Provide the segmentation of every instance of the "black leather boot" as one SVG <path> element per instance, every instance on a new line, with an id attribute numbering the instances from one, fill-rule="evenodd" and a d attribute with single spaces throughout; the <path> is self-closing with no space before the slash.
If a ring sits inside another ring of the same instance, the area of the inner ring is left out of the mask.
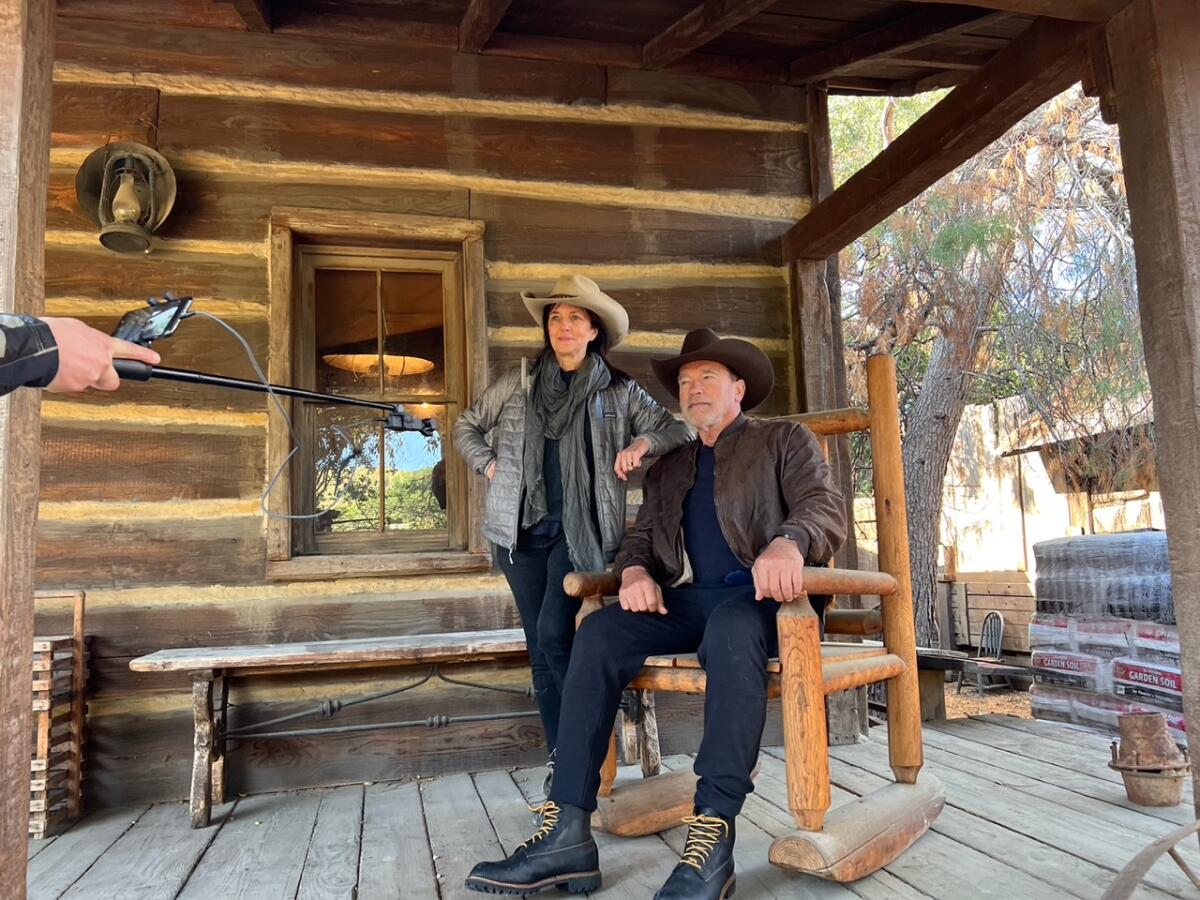
<path id="1" fill-rule="evenodd" d="M 472 870 L 465 882 L 467 889 L 489 893 L 527 895 L 558 886 L 573 894 L 598 890 L 601 883 L 597 846 L 591 835 L 590 812 L 578 807 L 546 801 L 540 808 L 543 818 L 539 829 L 504 861 L 478 863 Z"/>
<path id="2" fill-rule="evenodd" d="M 713 809 L 696 809 L 696 814 L 683 819 L 689 826 L 685 849 L 680 862 L 661 889 L 655 895 L 655 900 L 724 900 L 733 896 L 735 889 L 733 848 L 735 840 L 735 824 L 720 816 Z"/>

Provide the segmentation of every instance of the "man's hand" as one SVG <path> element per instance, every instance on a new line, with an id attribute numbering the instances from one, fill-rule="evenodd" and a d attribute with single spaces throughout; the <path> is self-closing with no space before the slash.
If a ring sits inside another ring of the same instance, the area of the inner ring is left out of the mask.
<path id="1" fill-rule="evenodd" d="M 619 601 L 623 609 L 635 612 L 656 612 L 664 615 L 668 612 L 663 601 L 661 587 L 653 579 L 643 566 L 631 566 L 622 571 Z"/>
<path id="2" fill-rule="evenodd" d="M 50 328 L 58 348 L 59 365 L 57 374 L 47 387 L 50 392 L 75 392 L 93 388 L 106 391 L 116 390 L 121 383 L 112 363 L 117 358 L 138 360 L 153 365 L 160 363 L 159 354 L 151 349 L 112 337 L 76 319 L 64 318 L 42 318 L 43 322 Z"/>
<path id="3" fill-rule="evenodd" d="M 485 475 L 490 482 L 494 477 L 496 469 L 496 460 L 492 460 L 485 469 Z"/>
<path id="4" fill-rule="evenodd" d="M 625 482 L 629 473 L 639 468 L 643 457 L 650 449 L 650 443 L 645 437 L 638 437 L 627 447 L 618 453 L 614 466 L 614 470 L 618 478 Z"/>
<path id="5" fill-rule="evenodd" d="M 766 598 L 784 602 L 791 602 L 804 591 L 803 576 L 804 560 L 796 543 L 786 538 L 776 537 L 756 559 L 751 570 L 756 591 L 756 601 Z"/>

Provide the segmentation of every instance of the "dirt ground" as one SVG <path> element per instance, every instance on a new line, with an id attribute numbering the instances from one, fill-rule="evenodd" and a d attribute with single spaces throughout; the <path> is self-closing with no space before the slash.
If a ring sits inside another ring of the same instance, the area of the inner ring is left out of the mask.
<path id="1" fill-rule="evenodd" d="M 974 690 L 965 686 L 961 694 L 955 693 L 956 685 L 947 683 L 946 688 L 946 698 L 947 718 L 952 719 L 984 714 L 1002 714 L 1025 718 L 1032 718 L 1028 693 L 999 688 L 987 691 L 982 697 Z"/>

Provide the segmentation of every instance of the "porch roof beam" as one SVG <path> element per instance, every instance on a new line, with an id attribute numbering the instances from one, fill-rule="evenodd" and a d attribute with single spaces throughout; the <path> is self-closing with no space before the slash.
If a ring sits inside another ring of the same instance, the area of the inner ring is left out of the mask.
<path id="1" fill-rule="evenodd" d="M 941 5 L 949 4 L 979 7 L 993 11 L 1027 15 L 1054 17 L 1074 21 L 1096 23 L 1106 22 L 1128 4 L 1130 0 L 911 0 L 915 2 Z"/>
<path id="2" fill-rule="evenodd" d="M 977 9 L 950 7 L 924 9 L 896 21 L 795 60 L 790 66 L 790 79 L 795 82 L 810 83 L 826 79 L 853 65 L 881 57 L 904 53 L 969 26 L 991 18 L 992 15 Z"/>
<path id="3" fill-rule="evenodd" d="M 777 2 L 777 0 L 705 0 L 645 44 L 642 55 L 644 67 L 648 69 L 660 69 L 680 59 L 710 42 L 722 34 Z"/>
<path id="4" fill-rule="evenodd" d="M 818 203 L 784 238 L 790 258 L 823 259 L 836 253 L 996 139 L 1036 107 L 1066 89 L 1080 77 L 1086 39 L 1096 26 L 1040 19 L 910 127 L 875 158 L 827 198 Z"/>
<path id="5" fill-rule="evenodd" d="M 459 49 L 464 52 L 479 52 L 485 47 L 492 37 L 511 4 L 512 0 L 470 0 L 459 26 Z"/>

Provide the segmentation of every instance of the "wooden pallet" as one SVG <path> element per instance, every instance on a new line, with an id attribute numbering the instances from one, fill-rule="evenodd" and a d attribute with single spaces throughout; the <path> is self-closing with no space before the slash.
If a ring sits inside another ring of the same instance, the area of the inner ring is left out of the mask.
<path id="1" fill-rule="evenodd" d="M 37 599 L 68 600 L 73 606 L 72 635 L 35 636 L 32 649 L 32 702 L 34 729 L 32 737 L 29 834 L 38 838 L 48 837 L 79 817 L 82 807 L 82 770 L 85 733 L 87 652 L 84 631 L 85 596 L 83 592 L 39 593 Z"/>

